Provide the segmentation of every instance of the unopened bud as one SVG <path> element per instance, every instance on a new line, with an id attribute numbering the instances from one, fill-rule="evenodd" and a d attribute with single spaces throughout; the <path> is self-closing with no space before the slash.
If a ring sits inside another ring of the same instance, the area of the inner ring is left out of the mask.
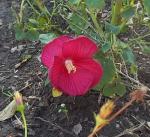
<path id="1" fill-rule="evenodd" d="M 112 113 L 115 106 L 114 102 L 110 100 L 109 100 L 101 107 L 100 112 L 99 114 L 101 118 L 106 119 L 109 115 L 110 117 L 111 112 Z"/>
<path id="2" fill-rule="evenodd" d="M 14 99 L 16 103 L 17 107 L 18 112 L 19 111 L 23 111 L 24 110 L 24 106 L 23 101 L 22 94 L 20 94 L 17 90 L 14 94 Z"/>

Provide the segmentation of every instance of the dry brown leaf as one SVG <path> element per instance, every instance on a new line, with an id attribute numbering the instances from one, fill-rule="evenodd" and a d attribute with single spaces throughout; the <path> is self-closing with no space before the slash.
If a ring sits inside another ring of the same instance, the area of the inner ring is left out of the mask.
<path id="1" fill-rule="evenodd" d="M 16 102 L 14 100 L 8 104 L 1 112 L 0 110 L 0 121 L 3 121 L 12 117 L 16 111 Z"/>

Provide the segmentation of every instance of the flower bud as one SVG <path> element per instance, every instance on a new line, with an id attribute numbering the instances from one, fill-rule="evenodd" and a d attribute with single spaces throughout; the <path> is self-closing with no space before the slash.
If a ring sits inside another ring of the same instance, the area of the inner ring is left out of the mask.
<path id="1" fill-rule="evenodd" d="M 23 101 L 22 94 L 20 94 L 17 90 L 14 94 L 14 99 L 16 103 L 17 107 L 17 110 L 20 111 L 24 111 L 24 106 Z"/>
<path id="2" fill-rule="evenodd" d="M 110 100 L 109 100 L 101 107 L 100 112 L 99 114 L 101 118 L 105 119 L 112 113 L 115 106 L 114 102 Z"/>

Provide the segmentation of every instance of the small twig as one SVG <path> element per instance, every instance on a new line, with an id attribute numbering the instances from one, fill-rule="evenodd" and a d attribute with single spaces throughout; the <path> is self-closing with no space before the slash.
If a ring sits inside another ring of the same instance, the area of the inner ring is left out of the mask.
<path id="1" fill-rule="evenodd" d="M 55 124 L 50 121 L 44 119 L 40 117 L 35 117 L 33 118 L 38 119 L 53 126 L 68 134 L 74 137 L 78 137 L 78 136 L 67 130 L 58 125 Z"/>
<path id="2" fill-rule="evenodd" d="M 123 136 L 127 134 L 131 134 L 136 131 L 138 130 L 145 125 L 145 122 L 142 123 L 138 125 L 125 130 L 121 133 L 114 137 L 119 137 Z"/>
<path id="3" fill-rule="evenodd" d="M 131 77 L 118 70 L 117 71 L 118 73 L 124 76 L 130 80 L 131 81 L 139 85 L 140 86 L 146 86 L 143 84 Z M 150 91 L 150 88 L 147 87 L 147 90 Z"/>
<path id="4" fill-rule="evenodd" d="M 138 120 L 135 116 L 132 116 L 135 120 L 141 124 L 144 122 L 146 123 L 146 121 L 142 121 Z M 148 130 L 150 131 L 150 129 L 145 123 L 144 127 Z"/>
<path id="5" fill-rule="evenodd" d="M 20 92 L 32 85 L 32 83 L 29 84 L 22 88 L 17 91 Z"/>

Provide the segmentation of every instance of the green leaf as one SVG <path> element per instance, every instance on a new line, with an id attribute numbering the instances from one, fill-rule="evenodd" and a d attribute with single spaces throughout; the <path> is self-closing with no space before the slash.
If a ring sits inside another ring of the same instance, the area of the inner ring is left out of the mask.
<path id="1" fill-rule="evenodd" d="M 144 0 L 143 5 L 144 3 L 144 7 L 150 16 L 150 0 Z"/>
<path id="2" fill-rule="evenodd" d="M 150 47 L 146 46 L 143 46 L 142 49 L 143 53 L 150 54 Z"/>
<path id="3" fill-rule="evenodd" d="M 25 38 L 24 39 L 31 41 L 35 41 L 39 39 L 39 32 L 34 30 L 30 30 L 25 33 Z"/>
<path id="4" fill-rule="evenodd" d="M 124 19 L 129 20 L 135 13 L 135 8 L 131 6 L 126 6 L 123 10 L 121 14 L 121 15 Z"/>
<path id="5" fill-rule="evenodd" d="M 44 82 L 44 85 L 45 87 L 50 84 L 50 81 L 48 77 L 47 78 Z"/>
<path id="6" fill-rule="evenodd" d="M 46 34 L 41 34 L 39 35 L 39 39 L 41 43 L 45 44 L 57 37 L 58 36 L 54 33 L 48 33 Z"/>
<path id="7" fill-rule="evenodd" d="M 125 43 L 122 41 L 118 39 L 117 40 L 115 44 L 115 45 L 118 49 L 122 49 L 127 48 L 130 46 L 126 43 Z"/>
<path id="8" fill-rule="evenodd" d="M 22 28 L 17 26 L 15 29 L 15 36 L 16 40 L 21 40 L 25 39 L 25 35 L 26 35 Z"/>
<path id="9" fill-rule="evenodd" d="M 126 93 L 126 89 L 125 85 L 121 82 L 119 83 L 117 83 L 115 91 L 117 91 L 115 93 L 120 96 L 122 96 Z"/>
<path id="10" fill-rule="evenodd" d="M 37 20 L 33 19 L 29 19 L 29 22 L 35 25 L 38 25 L 39 23 Z"/>
<path id="11" fill-rule="evenodd" d="M 102 52 L 105 53 L 111 49 L 111 47 L 110 43 L 104 43 L 101 48 Z"/>
<path id="12" fill-rule="evenodd" d="M 126 48 L 122 50 L 122 55 L 125 61 L 126 62 L 131 64 L 135 64 L 135 57 L 133 53 L 131 48 Z"/>
<path id="13" fill-rule="evenodd" d="M 72 13 L 70 17 L 69 15 L 69 22 L 68 20 L 69 26 L 74 32 L 78 34 L 82 34 L 85 28 L 86 28 L 87 22 L 86 23 L 87 18 L 87 14 L 81 13 L 81 15 L 77 14 L 78 13 L 73 13 L 73 15 Z"/>
<path id="14" fill-rule="evenodd" d="M 73 4 L 77 4 L 78 5 L 79 4 L 81 0 L 68 0 L 69 3 Z"/>
<path id="15" fill-rule="evenodd" d="M 130 69 L 130 73 L 133 74 L 137 74 L 138 69 L 137 66 L 138 65 L 132 64 L 131 63 Z"/>
<path id="16" fill-rule="evenodd" d="M 107 22 L 105 22 L 105 26 L 106 32 L 107 32 L 115 34 L 119 34 L 120 32 L 120 26 L 116 26 L 111 24 Z"/>
<path id="17" fill-rule="evenodd" d="M 39 39 L 39 32 L 38 32 L 35 30 L 30 30 L 26 32 L 22 29 L 24 28 L 20 26 L 16 26 L 15 31 L 15 36 L 16 40 L 27 40 L 34 41 Z"/>
<path id="18" fill-rule="evenodd" d="M 99 89 L 97 90 L 101 89 L 110 82 L 112 82 L 116 75 L 115 71 L 115 67 L 113 61 L 111 59 L 102 57 L 98 56 L 100 57 L 97 56 L 97 57 L 100 61 L 102 65 L 103 69 L 103 75 L 102 79 L 98 85 L 97 84 L 96 89 Z"/>
<path id="19" fill-rule="evenodd" d="M 108 96 L 108 97 L 116 95 L 122 96 L 126 93 L 126 89 L 124 84 L 121 82 L 114 82 L 110 84 L 109 84 L 104 87 L 103 92 L 104 96 Z"/>
<path id="20" fill-rule="evenodd" d="M 105 1 L 103 0 L 87 0 L 85 1 L 88 8 L 91 9 L 96 9 L 101 10 L 105 5 Z"/>

